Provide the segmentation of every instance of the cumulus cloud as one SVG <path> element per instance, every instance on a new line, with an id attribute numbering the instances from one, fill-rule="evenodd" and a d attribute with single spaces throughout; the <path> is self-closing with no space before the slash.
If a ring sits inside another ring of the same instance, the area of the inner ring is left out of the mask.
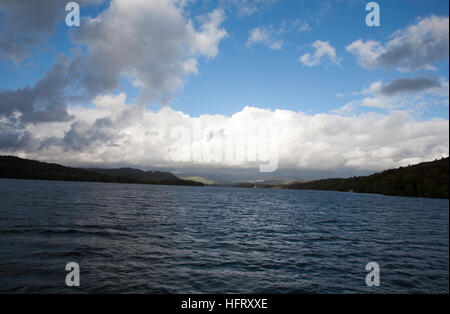
<path id="1" fill-rule="evenodd" d="M 67 2 L 59 0 L 42 0 L 38 1 L 20 0 L 2 0 L 0 3 L 0 16 L 2 17 L 0 27 L 0 57 L 10 59 L 17 63 L 21 61 L 28 55 L 29 49 L 33 46 L 40 45 L 44 39 L 53 34 L 57 23 L 65 18 L 66 15 L 65 6 Z M 99 4 L 105 0 L 82 0 L 78 2 L 81 6 Z"/>
<path id="2" fill-rule="evenodd" d="M 2 118 L 0 121 L 0 151 L 15 151 L 19 150 L 27 152 L 31 148 L 32 142 L 32 135 L 26 130 L 19 127 L 12 121 Z"/>
<path id="3" fill-rule="evenodd" d="M 384 68 L 395 68 L 404 71 L 412 71 L 425 69 L 429 70 L 434 69 L 433 64 L 442 60 L 449 56 L 449 17 L 438 17 L 433 15 L 419 20 L 414 24 L 395 32 L 387 43 L 383 44 L 377 41 L 370 40 L 366 41 L 360 39 L 347 46 L 346 50 L 356 56 L 360 65 L 367 69 Z"/>
<path id="4" fill-rule="evenodd" d="M 301 63 L 309 67 L 315 66 L 327 61 L 333 64 L 340 65 L 341 59 L 337 56 L 335 48 L 331 46 L 329 42 L 317 40 L 311 45 L 315 50 L 314 54 L 308 53 L 304 54 L 298 59 Z"/>
<path id="5" fill-rule="evenodd" d="M 73 41 L 80 45 L 86 45 L 89 53 L 83 65 L 83 69 L 93 69 L 88 73 L 83 73 L 85 80 L 91 81 L 86 86 L 99 86 L 103 89 L 108 90 L 117 87 L 121 76 L 129 77 L 141 89 L 139 98 L 141 103 L 151 104 L 158 100 L 166 102 L 175 91 L 182 87 L 184 80 L 187 76 L 198 72 L 197 61 L 199 57 L 213 58 L 217 55 L 219 42 L 227 36 L 227 32 L 221 26 L 225 16 L 223 10 L 217 9 L 205 16 L 197 17 L 201 22 L 198 32 L 194 27 L 194 23 L 186 18 L 182 7 L 178 6 L 175 1 L 139 0 L 113 0 L 109 8 L 104 11 L 96 18 L 84 18 L 79 31 L 73 33 Z"/>
<path id="6" fill-rule="evenodd" d="M 23 123 L 35 123 L 68 120 L 70 116 L 67 111 L 67 97 L 63 91 L 71 82 L 68 73 L 70 62 L 68 58 L 64 56 L 59 56 L 58 60 L 52 68 L 33 88 L 27 87 L 21 89 L 0 91 L 0 116 L 14 121 L 19 125 Z"/>
<path id="7" fill-rule="evenodd" d="M 204 115 L 194 117 L 167 107 L 155 112 L 140 106 L 125 104 L 126 94 L 97 96 L 93 108 L 71 107 L 67 110 L 75 119 L 68 121 L 31 124 L 16 133 L 0 132 L 0 154 L 14 153 L 24 157 L 58 162 L 70 165 L 133 165 L 146 168 L 159 167 L 175 170 L 217 169 L 245 170 L 249 173 L 257 173 L 257 162 L 248 159 L 226 158 L 229 151 L 226 143 L 243 146 L 246 152 L 259 140 L 275 134 L 279 170 L 289 170 L 300 178 L 305 171 L 326 171 L 344 168 L 349 176 L 364 171 L 374 171 L 420 161 L 430 160 L 448 155 L 449 129 L 448 120 L 438 119 L 426 121 L 417 120 L 405 111 L 393 111 L 384 115 L 371 113 L 355 116 L 345 116 L 335 113 L 314 115 L 286 110 L 269 110 L 252 107 L 247 107 L 231 116 L 215 115 Z M 200 143 L 219 152 L 220 158 L 206 159 L 202 152 L 198 161 L 193 158 L 194 146 Z M 173 153 L 178 150 L 186 153 L 187 159 L 173 160 Z M 180 127 L 188 130 L 191 135 L 183 139 L 177 131 Z M 4 129 L 8 123 L 4 118 L 0 123 L 0 128 Z M 200 136 L 195 138 L 196 127 L 201 131 Z"/>
<path id="8" fill-rule="evenodd" d="M 110 93 L 119 87 L 120 79 L 124 77 L 129 79 L 135 86 L 139 87 L 139 104 L 167 103 L 174 92 L 182 87 L 187 76 L 198 73 L 198 58 L 214 58 L 218 53 L 219 43 L 228 35 L 221 25 L 225 18 L 224 11 L 217 9 L 205 15 L 196 17 L 199 22 L 197 28 L 192 20 L 186 18 L 184 8 L 177 1 L 141 0 L 113 0 L 108 8 L 95 18 L 87 17 L 82 20 L 80 28 L 71 33 L 72 39 L 79 46 L 71 50 L 71 56 L 59 55 L 50 71 L 32 87 L 26 87 L 21 89 L 0 91 L 0 115 L 10 120 L 14 119 L 18 123 L 37 123 L 69 120 L 71 116 L 67 111 L 67 103 L 87 102 L 98 95 Z M 33 27 L 33 22 L 26 27 Z M 28 28 L 25 32 L 32 33 Z"/>

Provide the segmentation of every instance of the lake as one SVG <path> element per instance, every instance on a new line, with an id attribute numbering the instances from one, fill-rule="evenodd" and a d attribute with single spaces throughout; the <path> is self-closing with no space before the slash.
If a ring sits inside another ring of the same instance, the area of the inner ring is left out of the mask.
<path id="1" fill-rule="evenodd" d="M 296 293 L 449 293 L 449 200 L 413 198 L 335 192 L 209 187 L 192 187 L 45 181 L 0 179 L 0 292 L 13 293 Z M 80 265 L 81 287 L 67 287 L 65 265 L 74 261 Z M 374 261 L 380 265 L 380 286 L 367 287 L 365 265 Z"/>

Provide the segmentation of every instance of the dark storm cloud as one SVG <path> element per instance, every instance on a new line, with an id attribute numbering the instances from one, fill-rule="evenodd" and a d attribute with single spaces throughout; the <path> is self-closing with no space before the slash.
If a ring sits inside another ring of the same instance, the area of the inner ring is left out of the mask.
<path id="1" fill-rule="evenodd" d="M 0 55 L 13 60 L 16 62 L 20 61 L 27 56 L 29 47 L 38 43 L 45 37 L 53 33 L 56 23 L 63 17 L 64 11 L 65 3 L 57 0 L 30 1 L 20 0 L 2 0 L 0 3 L 0 12 L 2 19 L 2 23 L 0 31 Z"/>
<path id="2" fill-rule="evenodd" d="M 119 74 L 105 70 L 100 72 L 95 70 L 95 62 L 101 64 L 101 60 L 86 58 L 80 51 L 75 49 L 71 58 L 63 55 L 58 55 L 52 67 L 35 85 L 13 90 L 0 90 L 0 116 L 19 124 L 49 122 L 58 122 L 65 121 L 71 118 L 67 111 L 67 104 L 75 102 L 88 101 L 101 92 L 107 92 L 117 86 Z M 55 30 L 56 24 L 66 16 L 65 6 L 68 2 L 59 0 L 43 0 L 39 1 L 19 0 L 1 0 L 0 5 L 0 58 L 6 58 L 18 62 L 27 56 L 29 48 L 35 45 L 41 45 Z M 100 4 L 105 0 L 82 0 L 78 2 L 81 6 L 91 4 Z"/>
<path id="3" fill-rule="evenodd" d="M 30 47 L 37 45 L 41 45 L 46 38 L 54 33 L 56 26 L 59 21 L 64 20 L 67 13 L 65 7 L 68 1 L 56 0 L 0 0 L 0 57 L 10 59 L 16 62 L 22 61 L 28 54 Z M 91 4 L 100 4 L 105 0 L 79 0 L 78 2 L 81 6 Z"/>
<path id="4" fill-rule="evenodd" d="M 71 118 L 67 111 L 68 103 L 86 102 L 98 95 L 110 92 L 119 85 L 119 75 L 107 75 L 112 73 L 106 71 L 98 71 L 93 64 L 95 60 L 88 58 L 75 50 L 72 58 L 62 55 L 58 55 L 57 59 L 50 70 L 32 87 L 27 87 L 15 90 L 0 90 L 0 116 L 5 116 L 9 119 L 13 118 L 24 123 L 59 122 L 66 121 Z"/>
<path id="5" fill-rule="evenodd" d="M 0 91 L 0 116 L 4 116 L 10 119 L 19 120 L 25 123 L 52 122 L 67 121 L 70 117 L 67 111 L 67 97 L 64 93 L 64 89 L 70 84 L 70 79 L 67 74 L 67 70 L 70 62 L 66 56 L 59 56 L 57 61 L 49 72 L 33 87 L 26 87 L 22 89 Z"/>
<path id="6" fill-rule="evenodd" d="M 436 63 L 448 56 L 449 48 L 448 36 L 447 39 L 443 38 L 442 39 L 428 38 L 424 40 L 420 44 L 420 46 L 415 43 L 409 43 L 407 42 L 401 43 L 397 46 L 393 46 L 384 53 L 380 55 L 377 59 L 378 64 L 382 67 L 388 68 L 395 67 L 399 65 L 407 69 L 420 69 L 427 65 Z"/>
<path id="7" fill-rule="evenodd" d="M 423 91 L 434 88 L 438 88 L 443 85 L 438 81 L 425 78 L 421 77 L 416 78 L 411 78 L 397 79 L 386 85 L 382 87 L 381 92 L 386 95 L 393 95 L 398 93 L 409 92 L 418 92 Z"/>
<path id="8" fill-rule="evenodd" d="M 32 136 L 29 132 L 24 130 L 16 129 L 7 124 L 0 123 L 0 150 L 9 151 L 13 151 L 17 149 L 26 149 L 31 146 L 32 140 Z"/>

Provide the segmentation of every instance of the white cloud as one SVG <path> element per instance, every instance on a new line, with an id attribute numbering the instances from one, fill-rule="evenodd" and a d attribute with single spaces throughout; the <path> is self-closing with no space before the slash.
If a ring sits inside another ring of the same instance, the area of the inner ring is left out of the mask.
<path id="1" fill-rule="evenodd" d="M 270 45 L 270 49 L 275 50 L 280 50 L 282 49 L 284 45 L 284 41 L 280 40 L 274 42 Z"/>
<path id="2" fill-rule="evenodd" d="M 201 26 L 200 32 L 190 31 L 190 36 L 192 36 L 192 40 L 189 44 L 191 52 L 194 54 L 199 53 L 204 55 L 210 58 L 214 58 L 218 53 L 218 48 L 220 41 L 227 37 L 228 35 L 225 29 L 220 27 L 225 19 L 225 15 L 224 11 L 220 9 L 217 9 L 206 15 L 202 17 L 203 22 Z"/>
<path id="3" fill-rule="evenodd" d="M 273 25 L 265 26 L 260 26 L 252 28 L 249 32 L 249 36 L 246 44 L 249 48 L 257 44 L 261 44 L 266 46 L 273 50 L 280 50 L 284 47 L 286 43 L 283 36 L 289 33 L 296 32 L 307 32 L 312 30 L 312 29 L 307 21 L 300 19 L 292 20 L 286 19 L 282 21 L 280 26 L 275 29 Z"/>
<path id="4" fill-rule="evenodd" d="M 211 169 L 215 168 L 238 169 L 256 172 L 255 163 L 244 160 L 221 160 L 216 163 L 204 161 L 177 163 L 171 157 L 174 142 L 179 141 L 182 148 L 193 144 L 189 139 L 171 138 L 171 132 L 179 125 L 192 130 L 195 123 L 201 123 L 203 128 L 209 127 L 205 141 L 212 147 L 219 147 L 236 134 L 247 150 L 251 142 L 246 139 L 251 132 L 260 129 L 277 132 L 279 169 L 292 169 L 300 178 L 304 170 L 326 171 L 337 169 L 346 169 L 348 176 L 361 171 L 374 171 L 407 164 L 411 160 L 424 161 L 448 155 L 449 129 L 448 120 L 436 119 L 425 121 L 417 120 L 405 111 L 393 111 L 384 115 L 371 113 L 355 116 L 345 116 L 337 113 L 312 115 L 285 110 L 267 110 L 248 106 L 231 116 L 215 115 L 204 115 L 193 117 L 166 107 L 157 112 L 138 106 L 125 103 L 125 93 L 114 96 L 102 96 L 95 99 L 95 108 L 69 107 L 69 113 L 74 116 L 74 121 L 34 124 L 28 125 L 20 137 L 16 134 L 2 132 L 0 154 L 14 153 L 24 157 L 57 162 L 69 165 L 92 165 L 97 164 L 110 165 L 129 164 L 147 168 L 164 167 L 171 169 Z M 7 121 L 0 121 L 0 128 L 7 128 Z M 15 141 L 23 146 L 7 146 Z"/>
<path id="5" fill-rule="evenodd" d="M 260 11 L 262 7 L 267 7 L 277 2 L 279 0 L 221 0 L 222 5 L 226 7 L 233 7 L 236 9 L 238 16 L 251 16 Z"/>
<path id="6" fill-rule="evenodd" d="M 303 54 L 299 59 L 300 62 L 309 67 L 315 66 L 327 61 L 334 64 L 339 65 L 341 61 L 341 59 L 337 57 L 335 48 L 331 46 L 329 42 L 317 40 L 311 45 L 315 50 L 314 54 L 309 53 Z"/>
<path id="7" fill-rule="evenodd" d="M 363 90 L 359 92 L 355 92 L 354 95 L 369 95 L 377 93 L 379 93 L 383 85 L 383 81 L 382 80 L 378 80 L 378 81 L 371 83 L 369 87 L 368 88 L 364 88 Z"/>
<path id="8" fill-rule="evenodd" d="M 261 26 L 253 28 L 249 32 L 249 36 L 247 42 L 247 46 L 250 47 L 257 44 L 262 44 L 267 46 L 273 50 L 278 50 L 282 49 L 284 45 L 284 41 L 276 39 L 274 30 L 272 26 Z"/>
<path id="9" fill-rule="evenodd" d="M 52 67 L 34 86 L 15 90 L 0 90 L 0 97 L 4 101 L 0 107 L 0 114 L 10 118 L 18 113 L 15 119 L 17 125 L 24 123 L 58 121 L 71 119 L 66 107 L 70 103 L 88 102 L 98 95 L 108 94 L 119 88 L 121 79 L 128 79 L 134 86 L 139 88 L 138 104 L 149 105 L 157 103 L 167 104 L 175 92 L 182 88 L 186 78 L 199 73 L 198 62 L 200 58 L 212 59 L 218 54 L 220 42 L 227 37 L 227 32 L 221 26 L 226 16 L 220 8 L 207 14 L 195 17 L 197 24 L 188 18 L 188 13 L 179 0 L 112 0 L 109 6 L 95 18 L 89 17 L 82 19 L 80 27 L 70 33 L 72 41 L 78 45 L 71 50 L 71 55 L 58 54 Z M 33 34 L 34 18 L 30 23 L 18 22 L 21 26 L 22 36 Z M 21 8 L 14 16 L 23 17 L 31 14 L 23 0 L 13 4 Z M 83 3 L 99 3 L 103 0 L 83 0 Z M 15 41 L 7 37 L 6 41 L 17 47 Z M 43 27 L 46 31 L 49 26 L 45 22 Z M 0 7 L 4 9 L 3 1 Z M 5 21 L 10 24 L 8 17 Z M 0 55 L 2 50 L 0 42 Z"/>
<path id="10" fill-rule="evenodd" d="M 361 104 L 357 101 L 353 100 L 353 101 L 347 103 L 343 106 L 337 109 L 332 110 L 331 112 L 336 114 L 346 116 L 350 115 L 354 115 L 354 110 Z"/>
<path id="11" fill-rule="evenodd" d="M 79 30 L 73 33 L 73 40 L 80 45 L 87 45 L 88 55 L 79 57 L 83 70 L 92 69 L 92 73 L 85 73 L 82 78 L 89 81 L 88 86 L 100 86 L 100 89 L 112 90 L 118 86 L 119 79 L 124 76 L 128 78 L 141 86 L 139 99 L 141 103 L 150 104 L 158 100 L 166 102 L 174 92 L 183 86 L 184 80 L 188 75 L 198 73 L 197 62 L 198 57 L 214 58 L 217 54 L 219 44 L 228 34 L 221 26 L 225 18 L 224 11 L 217 9 L 204 16 L 196 17 L 200 21 L 199 30 L 196 29 L 192 20 L 186 18 L 184 8 L 172 0 L 113 0 L 108 8 L 97 17 L 83 19 Z"/>
<path id="12" fill-rule="evenodd" d="M 255 27 L 249 31 L 249 37 L 247 43 L 250 46 L 257 43 L 263 43 L 269 41 L 273 31 L 272 29 L 265 27 Z"/>
<path id="13" fill-rule="evenodd" d="M 293 26 L 296 28 L 297 32 L 307 32 L 312 31 L 312 27 L 311 27 L 309 22 L 299 18 L 300 19 L 296 19 L 293 23 Z"/>
<path id="14" fill-rule="evenodd" d="M 354 110 L 358 107 L 377 108 L 387 110 L 406 110 L 413 112 L 419 113 L 434 106 L 448 106 L 449 93 L 448 89 L 449 83 L 445 78 L 435 79 L 429 79 L 418 77 L 416 78 L 407 78 L 397 79 L 389 83 L 385 83 L 381 80 L 372 83 L 369 87 L 365 88 L 361 91 L 353 93 L 354 96 L 364 96 L 364 98 L 359 100 L 354 100 L 343 107 L 337 110 L 337 112 L 349 112 Z"/>
<path id="15" fill-rule="evenodd" d="M 379 67 L 386 68 L 395 68 L 402 71 L 429 70 L 435 69 L 433 64 L 448 57 L 449 51 L 449 17 L 438 17 L 432 16 L 418 20 L 416 24 L 411 25 L 402 30 L 397 31 L 391 35 L 391 39 L 384 45 L 377 41 L 370 40 L 366 41 L 359 39 L 346 47 L 347 51 L 356 55 L 359 63 L 363 67 L 369 69 L 374 69 Z"/>

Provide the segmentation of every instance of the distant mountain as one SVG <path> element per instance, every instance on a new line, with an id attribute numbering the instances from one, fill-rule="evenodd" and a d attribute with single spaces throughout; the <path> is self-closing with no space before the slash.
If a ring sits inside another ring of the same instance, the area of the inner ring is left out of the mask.
<path id="1" fill-rule="evenodd" d="M 84 170 L 112 176 L 116 176 L 127 177 L 142 181 L 149 180 L 175 180 L 180 179 L 173 174 L 168 172 L 150 171 L 145 171 L 137 169 L 130 168 L 108 169 L 92 168 L 88 168 Z M 190 181 L 195 181 L 194 179 Z"/>
<path id="2" fill-rule="evenodd" d="M 291 189 L 313 190 L 350 191 L 360 193 L 371 193 L 398 196 L 426 197 L 437 198 L 449 198 L 449 158 L 442 158 L 442 159 L 401 168 L 388 170 L 368 176 L 348 178 L 349 179 L 329 179 L 297 183 L 290 184 L 284 187 Z"/>
<path id="3" fill-rule="evenodd" d="M 220 185 L 222 184 L 216 181 L 201 177 L 197 176 L 192 176 L 188 177 L 184 177 L 181 179 L 186 180 L 197 182 L 199 182 L 206 185 Z"/>
<path id="4" fill-rule="evenodd" d="M 130 168 L 118 169 L 82 169 L 67 167 L 58 164 L 41 162 L 33 160 L 24 159 L 12 156 L 0 156 L 0 178 L 32 179 L 43 180 L 76 181 L 99 182 L 124 183 L 174 185 L 204 186 L 202 183 L 179 179 L 179 178 L 170 173 L 145 171 Z"/>
<path id="5" fill-rule="evenodd" d="M 260 187 L 264 186 L 267 187 L 271 187 L 275 185 L 285 185 L 293 183 L 298 181 L 298 180 L 287 178 L 276 178 L 278 177 L 267 179 L 245 180 L 234 181 L 230 180 L 223 179 L 225 180 L 216 180 L 202 176 L 190 175 L 182 176 L 182 179 L 191 181 L 200 182 L 206 185 L 212 186 L 235 187 L 253 187 L 255 186 Z"/>
<path id="6" fill-rule="evenodd" d="M 261 185 L 267 186 L 274 185 L 287 185 L 296 182 L 298 182 L 298 180 L 286 178 L 275 178 L 271 179 L 263 179 L 257 180 L 237 181 L 232 183 L 234 186 L 249 185 L 249 186 L 254 185 L 258 186 Z"/>

